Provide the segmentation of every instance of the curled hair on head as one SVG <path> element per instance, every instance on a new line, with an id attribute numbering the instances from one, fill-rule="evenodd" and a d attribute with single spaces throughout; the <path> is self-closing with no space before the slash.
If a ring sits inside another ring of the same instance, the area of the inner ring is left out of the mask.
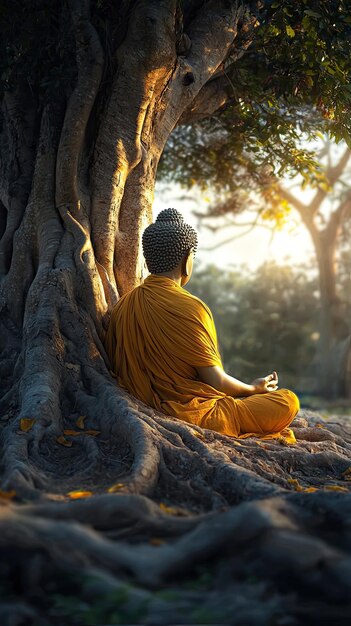
<path id="1" fill-rule="evenodd" d="M 182 215 L 175 208 L 169 208 L 160 212 L 155 222 L 147 227 L 144 232 L 142 238 L 142 245 L 144 255 L 149 272 L 156 274 L 171 271 L 176 267 L 187 252 L 192 249 L 196 252 L 198 243 L 197 234 L 194 228 L 184 222 Z"/>

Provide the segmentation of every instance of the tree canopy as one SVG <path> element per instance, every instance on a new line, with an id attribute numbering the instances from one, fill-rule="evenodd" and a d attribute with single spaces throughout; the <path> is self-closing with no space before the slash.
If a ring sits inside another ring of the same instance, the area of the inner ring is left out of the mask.
<path id="1" fill-rule="evenodd" d="M 308 180 L 320 181 L 317 155 L 302 142 L 326 131 L 337 141 L 344 139 L 350 146 L 351 138 L 350 112 L 351 100 L 351 19 L 346 2 L 337 0 L 329 2 L 304 0 L 297 1 L 265 2 L 257 19 L 255 37 L 247 52 L 234 63 L 227 61 L 220 76 L 211 81 L 219 106 L 215 111 L 211 97 L 180 119 L 181 124 L 171 135 L 160 165 L 160 176 L 189 187 L 195 184 L 205 187 L 209 185 L 221 191 L 226 189 L 240 193 L 240 188 L 261 189 L 270 184 L 268 174 L 299 173 Z"/>

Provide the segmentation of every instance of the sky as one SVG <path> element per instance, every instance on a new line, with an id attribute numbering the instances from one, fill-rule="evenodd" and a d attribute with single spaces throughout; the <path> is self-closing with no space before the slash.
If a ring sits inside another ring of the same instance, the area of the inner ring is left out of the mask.
<path id="1" fill-rule="evenodd" d="M 224 229 L 214 233 L 202 226 L 197 217 L 193 215 L 192 210 L 205 211 L 207 207 L 206 201 L 194 193 L 194 200 L 191 199 L 191 192 L 185 193 L 178 185 L 165 185 L 159 182 L 156 186 L 153 213 L 155 219 L 160 211 L 169 207 L 174 207 L 182 213 L 186 222 L 192 225 L 197 230 L 199 243 L 195 261 L 200 265 L 214 264 L 224 268 L 234 269 L 243 264 L 253 270 L 268 261 L 274 261 L 279 264 L 298 265 L 307 262 L 314 256 L 312 244 L 305 228 L 301 225 L 295 212 L 291 214 L 296 220 L 297 224 L 292 227 L 291 222 L 280 231 L 276 232 L 272 240 L 270 231 L 264 228 L 256 227 L 249 233 L 238 237 L 238 235 L 247 231 L 247 227 Z M 253 216 L 244 212 L 237 221 L 247 222 Z M 231 235 L 236 238 L 223 246 L 217 245 L 224 240 L 229 239 Z"/>

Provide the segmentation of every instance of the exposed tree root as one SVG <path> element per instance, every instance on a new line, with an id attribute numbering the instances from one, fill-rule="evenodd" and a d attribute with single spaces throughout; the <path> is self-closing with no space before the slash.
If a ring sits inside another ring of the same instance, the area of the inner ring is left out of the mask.
<path id="1" fill-rule="evenodd" d="M 293 425 L 299 443 L 292 446 L 255 439 L 235 440 L 155 412 L 116 387 L 115 382 L 106 375 L 103 364 L 93 367 L 95 356 L 88 353 L 78 362 L 72 358 L 80 333 L 70 333 L 66 323 L 62 356 L 58 361 L 46 346 L 45 377 L 39 356 L 35 357 L 36 368 L 28 370 L 23 363 L 21 387 L 22 408 L 14 420 L 5 420 L 1 440 L 4 495 L 1 499 L 0 550 L 5 558 L 10 550 L 18 567 L 0 566 L 0 574 L 10 586 L 9 598 L 17 596 L 12 582 L 19 566 L 30 580 L 29 591 L 23 590 L 24 602 L 15 608 L 10 602 L 2 608 L 4 616 L 15 613 L 19 623 L 54 624 L 55 611 L 65 611 L 64 603 L 59 609 L 53 594 L 79 596 L 87 612 L 92 608 L 92 598 L 108 598 L 119 590 L 130 598 L 123 603 L 126 623 L 168 623 L 176 614 L 178 623 L 198 622 L 202 613 L 195 610 L 198 602 L 214 617 L 210 623 L 231 623 L 228 606 L 242 614 L 245 624 L 265 624 L 283 615 L 283 606 L 289 606 L 292 624 L 303 624 L 307 616 L 313 625 L 320 610 L 327 613 L 334 604 L 341 624 L 348 618 L 351 581 L 351 496 L 350 492 L 351 438 L 347 417 L 327 420 L 302 410 Z M 51 315 L 52 326 L 46 330 L 59 346 L 62 329 L 60 318 Z M 72 591 L 56 582 L 57 570 L 72 578 Z M 48 583 L 45 616 L 37 600 Z M 99 592 L 84 601 L 85 586 L 97 586 Z M 27 432 L 21 429 L 21 419 L 36 419 Z M 132 616 L 131 597 L 140 609 L 139 619 Z M 59 410 L 63 389 L 66 397 L 66 411 Z M 74 618 L 67 612 L 65 623 L 80 623 Z M 170 596 L 162 599 L 161 589 L 172 589 Z M 300 604 L 298 609 L 291 599 L 292 589 Z M 200 591 L 190 589 L 194 579 Z M 244 594 L 239 608 L 237 594 Z M 218 600 L 228 596 L 227 606 Z M 49 613 L 54 621 L 45 621 Z"/>
<path id="2" fill-rule="evenodd" d="M 169 623 L 176 614 L 177 623 L 231 623 L 228 606 L 242 614 L 243 624 L 268 624 L 289 606 L 292 624 L 314 623 L 318 612 L 335 603 L 342 624 L 348 613 L 351 575 L 351 496 L 350 492 L 351 436 L 348 418 L 324 418 L 302 410 L 293 424 L 298 444 L 288 446 L 281 441 L 250 439 L 238 440 L 159 414 L 117 387 L 95 345 L 95 334 L 83 312 L 73 328 L 69 317 L 77 314 L 67 271 L 50 270 L 35 279 L 28 296 L 23 350 L 14 366 L 21 382 L 5 388 L 2 398 L 1 463 L 2 480 L 0 550 L 3 556 L 0 575 L 9 588 L 8 598 L 18 598 L 14 581 L 20 567 L 22 580 L 30 578 L 29 590 L 22 589 L 23 602 L 15 610 L 10 601 L 3 609 L 5 616 L 14 611 L 20 624 L 81 623 L 89 618 L 67 614 L 45 622 L 48 616 L 67 609 L 56 607 L 56 595 L 79 597 L 88 612 L 93 602 L 82 589 L 93 576 L 103 603 L 114 592 L 126 593 L 141 610 L 136 618 L 128 600 L 124 604 L 125 623 Z M 72 580 L 72 588 L 57 582 L 57 571 Z M 210 622 L 196 608 L 197 602 L 213 616 Z M 103 624 L 110 620 L 113 609 L 100 616 Z M 158 595 L 161 590 L 173 589 L 167 600 Z M 5 564 L 9 550 L 14 556 L 13 566 Z M 299 610 L 291 600 L 292 590 L 299 603 Z M 46 290 L 46 298 L 38 298 L 39 290 Z M 59 302 L 51 296 L 59 289 Z M 200 591 L 190 589 L 194 580 Z M 227 597 L 227 606 L 218 600 Z M 244 594 L 240 605 L 237 594 Z"/>

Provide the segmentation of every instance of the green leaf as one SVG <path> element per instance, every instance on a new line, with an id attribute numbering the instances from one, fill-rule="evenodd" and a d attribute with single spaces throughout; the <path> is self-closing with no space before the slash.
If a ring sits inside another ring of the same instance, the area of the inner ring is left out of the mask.
<path id="1" fill-rule="evenodd" d="M 312 10 L 307 9 L 303 12 L 307 15 L 316 18 L 320 18 L 322 17 L 321 14 L 318 13 Z"/>
<path id="2" fill-rule="evenodd" d="M 286 32 L 288 36 L 292 38 L 293 37 L 295 37 L 295 32 L 293 28 L 289 25 L 286 25 Z"/>

